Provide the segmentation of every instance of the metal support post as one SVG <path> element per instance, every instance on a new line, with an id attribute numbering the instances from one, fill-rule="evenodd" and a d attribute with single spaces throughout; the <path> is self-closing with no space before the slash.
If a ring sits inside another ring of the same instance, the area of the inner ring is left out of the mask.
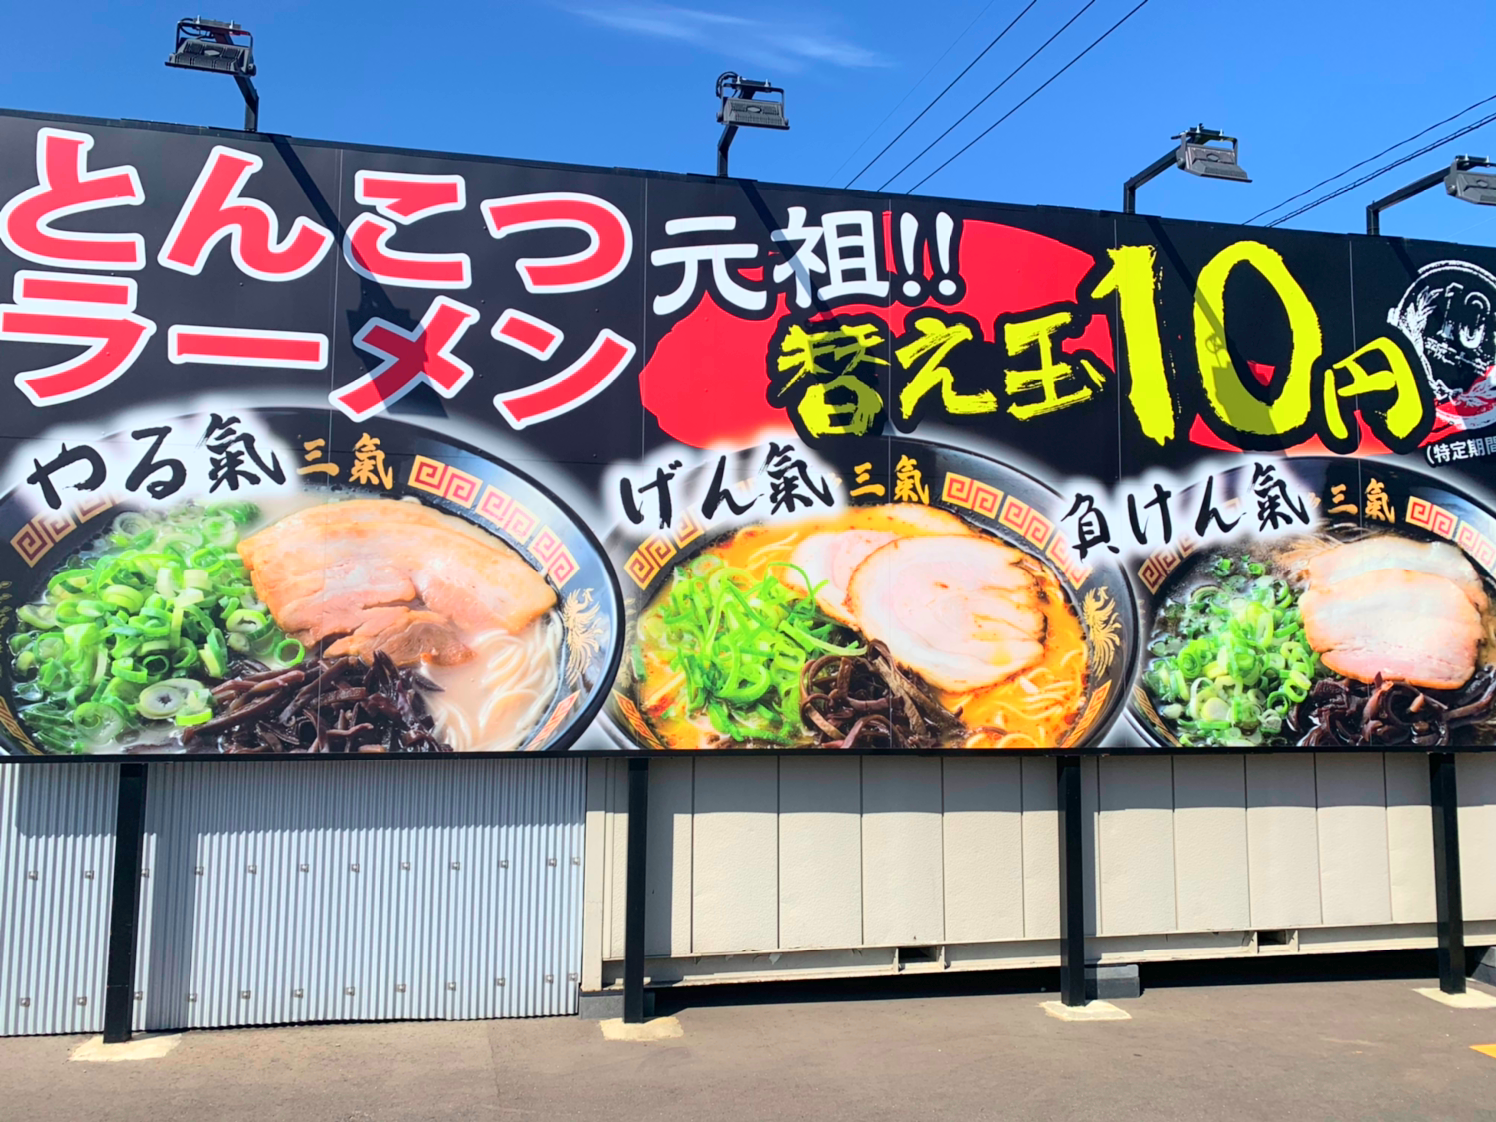
<path id="1" fill-rule="evenodd" d="M 248 132 L 258 132 L 258 121 L 259 95 L 253 83 L 249 78 L 236 74 L 235 78 L 245 102 L 244 130 Z"/>
<path id="2" fill-rule="evenodd" d="M 1065 1006 L 1082 1006 L 1086 1004 L 1084 919 L 1084 892 L 1081 781 L 1081 762 L 1079 756 L 1057 756 L 1057 804 L 1059 819 L 1060 962 L 1061 966 L 1060 999 Z"/>
<path id="3" fill-rule="evenodd" d="M 730 124 L 724 127 L 717 148 L 717 176 L 722 177 L 729 177 L 729 150 L 739 126 Z"/>
<path id="4" fill-rule="evenodd" d="M 644 964 L 645 948 L 647 830 L 649 763 L 647 758 L 637 756 L 629 759 L 627 857 L 625 915 L 624 1023 L 636 1024 L 645 1022 Z"/>
<path id="5" fill-rule="evenodd" d="M 1380 234 L 1380 212 L 1418 194 L 1444 181 L 1449 172 L 1448 168 L 1427 175 L 1408 185 L 1372 202 L 1366 209 L 1366 234 L 1375 236 Z"/>
<path id="6" fill-rule="evenodd" d="M 1457 994 L 1466 992 L 1466 971 L 1458 835 L 1458 804 L 1454 754 L 1446 752 L 1429 754 L 1430 791 L 1433 830 L 1437 933 L 1437 956 L 1441 991 L 1448 994 Z"/>
<path id="7" fill-rule="evenodd" d="M 1127 214 L 1135 214 L 1136 191 L 1139 187 L 1175 165 L 1177 161 L 1177 151 L 1171 151 L 1151 164 L 1141 172 L 1124 182 L 1123 197 L 1123 212 Z"/>
<path id="8" fill-rule="evenodd" d="M 147 787 L 147 765 L 142 762 L 130 762 L 119 765 L 111 909 L 108 939 L 103 1042 L 118 1043 L 130 1040 L 133 1020 L 137 930 L 144 835 L 144 822 Z"/>

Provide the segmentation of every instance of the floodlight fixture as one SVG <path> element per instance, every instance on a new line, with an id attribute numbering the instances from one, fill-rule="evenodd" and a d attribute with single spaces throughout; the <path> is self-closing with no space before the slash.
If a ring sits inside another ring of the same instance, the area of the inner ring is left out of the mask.
<path id="1" fill-rule="evenodd" d="M 1380 235 L 1380 212 L 1441 183 L 1445 185 L 1447 194 L 1477 205 L 1496 205 L 1496 174 L 1476 170 L 1494 167 L 1486 157 L 1459 155 L 1445 168 L 1429 174 L 1369 204 L 1366 209 L 1366 232 L 1370 235 Z"/>
<path id="2" fill-rule="evenodd" d="M 1134 214 L 1137 188 L 1173 167 L 1203 178 L 1245 183 L 1252 181 L 1238 161 L 1238 139 L 1198 124 L 1171 138 L 1180 142 L 1177 147 L 1125 182 L 1123 192 L 1123 212 Z"/>
<path id="3" fill-rule="evenodd" d="M 256 70 L 253 54 L 253 36 L 236 23 L 202 18 L 184 18 L 177 23 L 175 49 L 165 62 L 167 66 L 231 75 L 235 80 L 245 101 L 244 131 L 257 132 L 259 97 L 252 80 Z"/>
<path id="4" fill-rule="evenodd" d="M 717 175 L 723 177 L 728 176 L 728 151 L 739 127 L 767 128 L 784 130 L 789 128 L 785 108 L 784 90 L 763 81 L 743 78 L 731 71 L 719 75 L 716 84 L 716 94 L 721 101 L 716 121 L 725 125 L 717 147 Z M 778 95 L 778 100 L 755 100 L 757 94 Z"/>
<path id="5" fill-rule="evenodd" d="M 1496 205 L 1496 173 L 1478 171 L 1474 169 L 1492 167 L 1491 163 L 1483 157 L 1467 157 L 1467 166 L 1453 166 L 1444 179 L 1447 194 L 1477 205 Z"/>

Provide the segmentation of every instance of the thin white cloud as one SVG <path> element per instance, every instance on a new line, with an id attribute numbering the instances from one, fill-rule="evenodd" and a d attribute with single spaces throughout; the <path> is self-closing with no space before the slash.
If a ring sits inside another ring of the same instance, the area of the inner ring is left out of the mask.
<path id="1" fill-rule="evenodd" d="M 780 71 L 799 72 L 813 65 L 828 65 L 841 68 L 875 68 L 893 65 L 888 59 L 824 28 L 807 28 L 804 16 L 788 16 L 783 20 L 757 20 L 677 6 L 629 3 L 571 8 L 574 13 L 599 24 L 635 34 L 689 44 Z"/>

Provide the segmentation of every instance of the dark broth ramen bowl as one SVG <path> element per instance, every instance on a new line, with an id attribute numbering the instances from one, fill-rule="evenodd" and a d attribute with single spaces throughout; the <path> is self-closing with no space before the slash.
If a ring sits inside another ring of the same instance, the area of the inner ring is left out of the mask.
<path id="1" fill-rule="evenodd" d="M 1284 532 L 1321 533 L 1349 540 L 1372 533 L 1388 533 L 1419 542 L 1444 541 L 1460 548 L 1490 589 L 1496 593 L 1496 517 L 1490 505 L 1425 472 L 1387 460 L 1310 456 L 1277 460 L 1278 474 L 1288 478 L 1291 490 L 1307 496 L 1308 526 L 1297 524 Z M 1132 689 L 1125 725 L 1119 727 L 1137 748 L 1178 749 L 1179 740 L 1142 677 L 1153 657 L 1148 648 L 1160 629 L 1161 614 L 1168 601 L 1206 579 L 1205 567 L 1221 555 L 1239 556 L 1262 542 L 1249 531 L 1257 525 L 1255 496 L 1252 491 L 1252 464 L 1216 473 L 1215 498 L 1228 520 L 1243 516 L 1238 532 L 1219 541 L 1177 543 L 1128 562 L 1137 587 L 1140 674 Z M 1199 485 L 1182 490 L 1173 501 L 1174 509 L 1194 511 L 1199 501 Z"/>
<path id="2" fill-rule="evenodd" d="M 49 510 L 35 487 L 24 484 L 0 498 L 0 572 L 4 643 L 0 648 L 0 753 L 35 757 L 45 755 L 26 729 L 9 640 L 17 628 L 16 608 L 43 596 L 50 580 L 76 553 L 107 532 L 122 512 L 169 510 L 190 499 L 205 503 L 244 498 L 272 509 L 279 501 L 310 502 L 363 498 L 408 499 L 461 520 L 506 543 L 553 588 L 562 625 L 558 690 L 517 751 L 562 751 L 570 747 L 603 705 L 623 648 L 624 607 L 617 580 L 601 546 L 584 522 L 545 486 L 494 455 L 413 424 L 383 417 L 356 422 L 324 409 L 286 408 L 240 410 L 237 431 L 254 436 L 263 459 L 276 447 L 285 483 L 246 494 L 221 485 L 213 492 L 201 440 L 207 416 L 183 416 L 165 421 L 181 434 L 179 445 L 165 444 L 156 458 L 180 457 L 188 469 L 186 483 L 177 494 L 154 502 L 124 488 L 126 469 L 111 466 L 107 484 L 94 493 L 62 489 L 62 509 Z M 138 457 L 142 446 L 126 437 L 98 440 L 98 448 Z M 252 460 L 241 466 L 264 477 Z"/>
<path id="3" fill-rule="evenodd" d="M 1064 510 L 1058 494 L 1033 477 L 1009 465 L 969 451 L 935 443 L 897 438 L 879 441 L 878 465 L 860 474 L 849 465 L 840 469 L 844 479 L 832 482 L 848 507 L 882 505 L 896 499 L 897 464 L 915 465 L 929 506 L 955 515 L 979 531 L 1040 561 L 1053 572 L 1084 632 L 1088 674 L 1086 699 L 1063 744 L 1044 747 L 1077 749 L 1098 746 L 1125 706 L 1137 659 L 1135 599 L 1122 565 L 1105 550 L 1093 552 L 1081 561 L 1058 525 Z M 753 518 L 766 499 L 743 519 L 703 525 L 696 504 L 676 516 L 672 528 L 643 535 L 633 526 L 617 527 L 606 543 L 619 571 L 628 613 L 628 644 L 635 643 L 637 616 L 655 600 L 681 565 L 740 530 L 772 522 Z M 640 706 L 633 662 L 626 652 L 606 708 L 606 728 L 617 743 L 630 750 L 666 749 Z M 741 464 L 762 463 L 765 452 L 761 447 L 738 454 Z M 883 488 L 881 493 L 850 494 L 866 484 L 864 477 Z M 695 480 L 687 476 L 679 493 L 690 494 Z M 788 751 L 820 752 L 829 750 L 806 746 Z M 990 750 L 946 748 L 945 753 Z M 995 751 L 1032 751 L 1028 749 L 989 749 Z"/>

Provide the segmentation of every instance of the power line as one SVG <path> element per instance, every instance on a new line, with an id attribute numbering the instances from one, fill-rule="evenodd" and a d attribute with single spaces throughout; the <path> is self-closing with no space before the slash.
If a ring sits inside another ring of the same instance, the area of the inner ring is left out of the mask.
<path id="1" fill-rule="evenodd" d="M 931 172 L 903 193 L 907 194 L 917 189 L 962 155 L 1015 113 L 1099 45 L 1147 4 L 1150 0 L 1141 0 L 1133 8 L 1037 88 Z"/>
<path id="2" fill-rule="evenodd" d="M 1469 231 L 1478 227 L 1486 225 L 1493 221 L 1496 221 L 1496 214 L 1491 214 L 1484 217 L 1478 218 L 1473 222 L 1456 229 L 1451 237 L 1462 235 Z"/>
<path id="3" fill-rule="evenodd" d="M 1447 144 L 1496 120 L 1496 112 L 1445 136 L 1354 181 L 1267 223 L 1268 228 L 1274 227 L 1303 214 L 1368 183 L 1386 173 L 1413 160 L 1430 153 Z"/>
<path id="4" fill-rule="evenodd" d="M 969 117 L 978 108 L 994 95 L 1032 61 L 1091 7 L 1095 4 L 1097 0 L 1089 0 L 1063 25 L 1021 63 L 989 91 L 928 145 L 879 186 L 878 191 L 885 190 L 889 185 Z"/>
<path id="5" fill-rule="evenodd" d="M 1491 95 L 1395 143 L 1347 168 L 1248 218 L 1244 224 L 1250 224 L 1262 217 L 1289 204 L 1306 195 L 1425 135 L 1430 132 L 1467 114 L 1480 106 L 1496 100 L 1496 95 Z"/>
<path id="6" fill-rule="evenodd" d="M 942 54 L 936 59 L 922 76 L 912 85 L 899 102 L 895 104 L 885 116 L 849 154 L 827 178 L 835 179 L 839 173 L 908 100 L 933 71 L 982 18 L 992 6 L 995 0 L 988 0 L 987 4 L 978 14 L 950 43 Z M 850 188 L 850 182 L 846 185 Z M 858 177 L 854 176 L 853 181 Z"/>
<path id="7" fill-rule="evenodd" d="M 1036 4 L 1038 0 L 1031 0 L 997 36 L 992 39 L 974 59 L 932 100 L 891 140 L 855 175 L 847 182 L 846 187 L 850 188 L 854 182 L 865 173 L 925 115 L 936 104 L 973 68 L 993 47 L 997 45 L 1027 12 Z M 889 117 L 893 116 L 891 110 Z M 988 8 L 992 5 L 989 1 Z M 878 127 L 882 128 L 882 122 Z"/>

